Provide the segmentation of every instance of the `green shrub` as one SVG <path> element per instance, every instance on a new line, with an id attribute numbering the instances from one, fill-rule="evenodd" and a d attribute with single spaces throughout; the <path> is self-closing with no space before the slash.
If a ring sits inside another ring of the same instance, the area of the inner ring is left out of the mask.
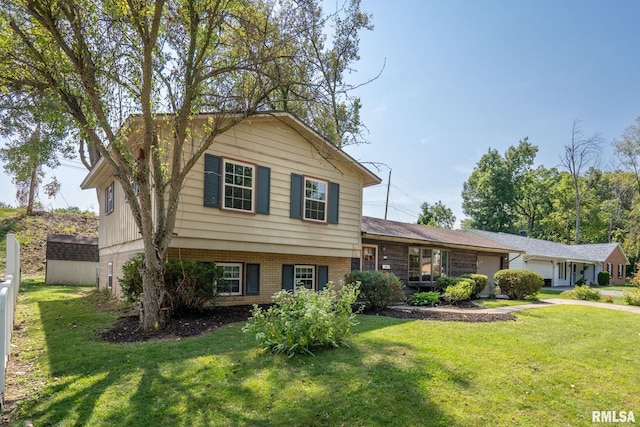
<path id="1" fill-rule="evenodd" d="M 568 293 L 573 299 L 589 301 L 599 301 L 602 297 L 600 292 L 596 290 L 592 289 L 587 285 L 580 286 L 576 286 L 573 290 Z"/>
<path id="2" fill-rule="evenodd" d="M 365 271 L 354 270 L 346 275 L 344 281 L 346 283 L 359 285 L 360 296 L 360 300 L 369 308 L 377 311 L 385 309 L 396 303 L 404 301 L 404 296 L 402 290 L 404 286 L 398 277 L 393 274 L 375 270 Z"/>
<path id="3" fill-rule="evenodd" d="M 167 296 L 167 304 L 170 314 L 183 311 L 205 309 L 214 305 L 220 292 L 225 292 L 227 288 L 222 278 L 222 268 L 217 266 L 213 263 L 198 262 L 187 260 L 166 260 L 165 265 L 164 282 L 163 286 Z M 144 254 L 137 254 L 126 262 L 122 267 L 123 277 L 119 279 L 123 296 L 130 302 L 140 301 L 140 296 L 143 290 L 141 268 L 144 261 Z"/>
<path id="4" fill-rule="evenodd" d="M 606 271 L 600 271 L 598 274 L 597 279 L 599 286 L 605 286 L 609 285 L 610 281 L 610 276 L 608 272 Z"/>
<path id="5" fill-rule="evenodd" d="M 124 263 L 122 269 L 123 276 L 118 279 L 120 284 L 122 293 L 128 302 L 134 302 L 138 301 L 143 290 L 142 277 L 139 269 L 144 261 L 144 254 L 139 253 Z"/>
<path id="6" fill-rule="evenodd" d="M 474 282 L 470 279 L 460 279 L 457 284 L 449 286 L 444 290 L 443 298 L 447 303 L 454 304 L 462 301 L 469 300 L 472 294 L 474 286 Z"/>
<path id="7" fill-rule="evenodd" d="M 290 357 L 303 353 L 312 354 L 312 350 L 330 347 L 337 347 L 341 344 L 345 344 L 345 338 L 350 334 L 350 327 L 356 324 L 355 317 L 351 307 L 356 300 L 359 292 L 358 285 L 350 284 L 343 284 L 338 292 L 331 281 L 326 288 L 319 292 L 314 292 L 305 288 L 298 288 L 295 294 L 285 291 L 279 292 L 273 296 L 274 305 L 265 311 L 255 304 L 250 317 L 242 332 L 255 335 L 257 341 L 264 348 L 276 353 L 285 353 Z"/>
<path id="8" fill-rule="evenodd" d="M 582 277 L 575 282 L 575 286 L 581 286 L 586 284 L 587 283 L 584 277 Z"/>
<path id="9" fill-rule="evenodd" d="M 636 290 L 628 292 L 624 292 L 623 294 L 623 298 L 626 304 L 636 306 L 640 306 L 640 289 L 636 289 Z"/>
<path id="10" fill-rule="evenodd" d="M 478 274 L 465 274 L 459 277 L 464 278 L 468 278 L 474 281 L 474 286 L 473 291 L 471 297 L 473 299 L 477 298 L 487 285 L 488 283 L 488 278 L 486 275 Z"/>
<path id="11" fill-rule="evenodd" d="M 409 303 L 413 305 L 422 306 L 434 306 L 438 305 L 440 298 L 440 292 L 421 292 L 413 294 L 409 299 Z"/>
<path id="12" fill-rule="evenodd" d="M 505 269 L 507 270 L 501 270 L 495 273 L 494 280 L 497 286 L 499 286 L 503 294 L 507 295 L 510 299 L 525 299 L 529 296 L 536 295 L 540 290 L 544 283 L 544 279 L 539 273 L 527 270 Z"/>
<path id="13" fill-rule="evenodd" d="M 456 277 L 452 277 L 442 276 L 435 280 L 437 281 L 436 282 L 437 288 L 441 290 L 445 290 L 450 286 L 456 285 L 459 282 L 460 278 Z"/>

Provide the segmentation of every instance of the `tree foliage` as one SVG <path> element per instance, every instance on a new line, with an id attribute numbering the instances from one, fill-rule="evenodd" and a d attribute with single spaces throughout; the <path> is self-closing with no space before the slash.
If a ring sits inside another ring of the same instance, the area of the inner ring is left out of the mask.
<path id="1" fill-rule="evenodd" d="M 317 0 L 196 0 L 106 1 L 69 0 L 60 2 L 19 0 L 0 3 L 0 89 L 14 96 L 37 89 L 58 98 L 74 121 L 87 154 L 82 156 L 91 167 L 100 159 L 113 169 L 123 189 L 144 245 L 145 263 L 143 267 L 144 307 L 143 328 L 150 329 L 162 324 L 159 314 L 170 300 L 162 286 L 163 262 L 172 237 L 180 193 L 186 176 L 217 136 L 249 117 L 274 108 L 296 112 L 317 126 L 337 145 L 359 142 L 363 127 L 359 120 L 359 99 L 350 96 L 352 85 L 345 83 L 345 73 L 350 72 L 358 58 L 358 33 L 371 28 L 368 15 L 360 10 L 359 0 L 350 0 L 346 5 L 326 16 Z M 201 134 L 193 135 L 191 125 L 194 114 L 212 112 Z M 136 156 L 125 144 L 133 130 L 141 143 Z M 158 133 L 159 120 L 172 129 L 168 135 Z"/>
<path id="2" fill-rule="evenodd" d="M 70 125 L 69 120 L 57 98 L 37 93 L 25 93 L 14 96 L 0 95 L 0 135 L 7 138 L 7 143 L 0 150 L 0 156 L 5 172 L 10 176 L 17 189 L 16 196 L 19 204 L 25 206 L 27 214 L 32 214 L 38 194 L 38 189 L 45 175 L 44 167 L 54 169 L 60 165 L 59 156 L 73 157 L 73 148 L 68 134 Z M 55 177 L 44 188 L 47 195 L 52 198 L 59 191 L 59 184 Z"/>
<path id="3" fill-rule="evenodd" d="M 425 201 L 421 206 L 422 212 L 417 222 L 419 224 L 444 228 L 452 229 L 455 224 L 456 218 L 452 210 L 447 207 L 440 201 L 432 205 Z"/>
<path id="4" fill-rule="evenodd" d="M 513 232 L 516 226 L 519 204 L 522 200 L 522 195 L 526 183 L 531 181 L 529 177 L 538 148 L 525 139 L 519 142 L 518 147 L 510 146 L 503 157 L 494 149 L 490 149 L 478 162 L 468 181 L 464 183 L 462 195 L 463 201 L 462 207 L 464 212 L 471 220 L 465 224 L 482 230 L 500 232 Z"/>

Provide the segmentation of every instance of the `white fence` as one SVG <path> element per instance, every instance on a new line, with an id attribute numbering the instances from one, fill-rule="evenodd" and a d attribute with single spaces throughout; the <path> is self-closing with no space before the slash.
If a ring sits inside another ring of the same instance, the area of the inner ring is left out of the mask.
<path id="1" fill-rule="evenodd" d="M 11 339 L 14 322 L 14 316 L 21 279 L 20 266 L 20 246 L 14 234 L 7 234 L 6 239 L 6 273 L 4 281 L 0 283 L 0 357 L 2 361 L 2 366 L 0 370 L 0 408 L 3 409 L 6 383 L 6 369 L 11 347 Z"/>

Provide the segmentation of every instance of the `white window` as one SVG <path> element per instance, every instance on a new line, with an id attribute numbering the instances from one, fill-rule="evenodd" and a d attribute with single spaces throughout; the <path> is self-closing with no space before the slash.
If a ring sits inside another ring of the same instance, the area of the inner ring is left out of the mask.
<path id="1" fill-rule="evenodd" d="M 107 287 L 108 289 L 112 289 L 113 283 L 113 264 L 112 262 L 108 262 L 107 265 Z"/>
<path id="2" fill-rule="evenodd" d="M 308 289 L 315 290 L 315 266 L 311 265 L 296 265 L 294 268 L 294 289 L 298 287 L 304 287 Z"/>
<path id="3" fill-rule="evenodd" d="M 618 264 L 618 278 L 623 278 L 623 266 L 622 264 Z"/>
<path id="4" fill-rule="evenodd" d="M 243 279 L 242 274 L 243 270 L 242 263 L 217 263 L 217 265 L 223 269 L 223 274 L 224 284 L 217 291 L 222 295 L 241 295 Z"/>
<path id="5" fill-rule="evenodd" d="M 361 270 L 364 271 L 373 270 L 377 270 L 377 246 L 367 245 L 363 245 L 362 249 Z"/>
<path id="6" fill-rule="evenodd" d="M 305 177 L 304 182 L 304 219 L 321 222 L 326 222 L 327 214 L 327 195 L 328 183 L 325 181 L 317 180 Z"/>
<path id="7" fill-rule="evenodd" d="M 607 272 L 609 273 L 610 277 L 613 277 L 613 264 L 609 263 L 607 263 Z"/>
<path id="8" fill-rule="evenodd" d="M 114 210 L 114 197 L 115 183 L 113 182 L 106 188 L 105 193 L 105 213 L 108 214 L 113 212 Z"/>
<path id="9" fill-rule="evenodd" d="M 248 212 L 254 212 L 255 165 L 224 159 L 224 178 L 223 185 L 224 203 L 223 207 L 227 209 Z"/>

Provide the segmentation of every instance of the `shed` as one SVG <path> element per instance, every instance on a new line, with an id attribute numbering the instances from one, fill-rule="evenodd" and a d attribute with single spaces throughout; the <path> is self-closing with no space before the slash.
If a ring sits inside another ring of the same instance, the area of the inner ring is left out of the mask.
<path id="1" fill-rule="evenodd" d="M 91 284 L 96 282 L 96 274 L 99 263 L 98 238 L 94 237 L 56 234 L 47 234 L 46 262 L 46 269 L 45 284 Z"/>

